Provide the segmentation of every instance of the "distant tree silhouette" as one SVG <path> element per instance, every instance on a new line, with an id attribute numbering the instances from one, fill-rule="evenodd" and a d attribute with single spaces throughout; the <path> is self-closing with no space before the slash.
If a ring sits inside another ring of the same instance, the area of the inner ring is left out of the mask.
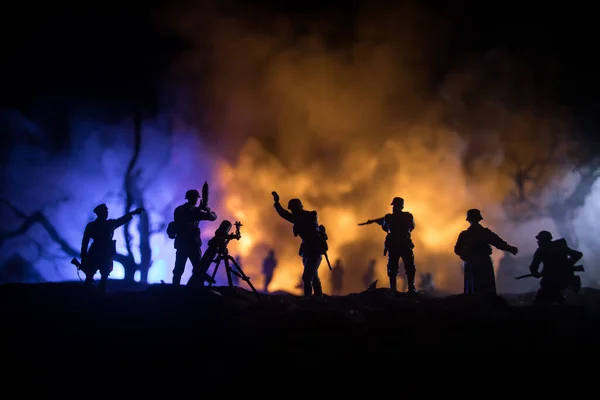
<path id="1" fill-rule="evenodd" d="M 74 246 L 62 235 L 60 227 L 50 220 L 43 208 L 29 213 L 23 211 L 5 196 L 0 198 L 0 203 L 7 207 L 19 222 L 18 226 L 11 230 L 0 229 L 0 250 L 10 240 L 21 237 L 28 237 L 38 250 L 39 257 L 52 261 L 62 256 L 79 257 L 80 253 L 78 243 Z M 125 252 L 116 254 L 114 260 L 123 266 L 124 272 L 124 280 L 128 282 L 134 282 L 135 272 L 140 271 L 140 282 L 147 283 L 149 271 L 153 263 L 152 256 L 151 239 L 154 234 L 165 232 L 167 218 L 166 214 L 170 209 L 170 204 L 158 213 L 163 216 L 162 221 L 152 226 L 150 212 L 145 212 L 140 215 L 136 225 L 139 241 L 139 249 L 140 259 L 138 263 L 134 258 L 132 234 L 132 222 L 125 224 L 123 228 Z M 138 207 L 146 208 L 145 196 L 149 182 L 142 182 L 142 168 L 138 166 L 139 157 L 142 146 L 142 115 L 137 110 L 134 114 L 134 131 L 133 152 L 124 175 L 123 190 L 123 213 Z M 50 240 L 57 244 L 62 254 L 53 254 L 45 250 L 45 246 L 26 234 L 36 225 L 40 225 L 46 232 Z"/>

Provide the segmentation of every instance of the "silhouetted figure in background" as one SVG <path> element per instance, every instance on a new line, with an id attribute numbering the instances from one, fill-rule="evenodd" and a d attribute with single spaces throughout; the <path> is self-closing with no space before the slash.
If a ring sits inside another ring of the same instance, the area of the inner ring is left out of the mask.
<path id="1" fill-rule="evenodd" d="M 395 197 L 392 202 L 392 213 L 378 219 L 368 221 L 358 225 L 363 225 L 373 223 L 378 223 L 387 234 L 384 246 L 384 255 L 388 255 L 388 261 L 387 270 L 391 289 L 397 290 L 397 278 L 399 270 L 399 262 L 402 258 L 406 275 L 405 285 L 406 283 L 409 293 L 416 293 L 415 282 L 416 269 L 413 250 L 414 246 L 410 235 L 415 228 L 414 216 L 409 212 L 403 211 L 404 207 L 404 199 L 399 197 Z"/>
<path id="2" fill-rule="evenodd" d="M 565 239 L 563 238 L 553 241 L 552 234 L 547 231 L 540 231 L 536 237 L 538 244 L 538 248 L 534 254 L 533 259 L 529 268 L 532 275 L 537 278 L 541 277 L 540 288 L 536 294 L 534 304 L 539 305 L 549 305 L 556 302 L 562 305 L 566 302 L 563 291 L 572 285 L 577 293 L 581 286 L 580 278 L 574 274 L 573 269 L 575 265 L 582 257 L 584 253 L 569 248 Z M 541 275 L 539 271 L 540 263 L 544 266 Z"/>
<path id="3" fill-rule="evenodd" d="M 319 297 L 323 295 L 321 282 L 318 275 L 318 269 L 323 257 L 323 249 L 322 240 L 319 234 L 317 212 L 304 210 L 301 201 L 296 198 L 290 200 L 287 207 L 290 211 L 285 210 L 279 202 L 279 196 L 276 192 L 272 192 L 274 199 L 274 207 L 278 214 L 284 219 L 292 223 L 294 236 L 299 236 L 302 240 L 299 251 L 299 254 L 302 258 L 304 269 L 302 279 L 305 296 L 311 296 L 314 288 L 314 294 Z"/>
<path id="4" fill-rule="evenodd" d="M 332 269 L 331 274 L 331 280 L 332 294 L 337 295 L 341 295 L 343 288 L 343 282 L 344 270 L 342 265 L 341 260 L 337 259 Z"/>
<path id="5" fill-rule="evenodd" d="M 193 273 L 197 273 L 200 276 L 205 275 L 206 271 L 196 271 L 199 266 L 201 258 L 201 247 L 202 243 L 199 222 L 204 220 L 209 221 L 216 221 L 217 215 L 208 206 L 204 207 L 197 207 L 198 200 L 200 199 L 200 193 L 196 190 L 188 190 L 185 195 L 186 203 L 177 207 L 174 211 L 174 222 L 176 233 L 174 246 L 176 250 L 176 258 L 173 273 L 173 285 L 179 286 L 188 258 L 193 266 Z"/>
<path id="6" fill-rule="evenodd" d="M 363 281 L 364 287 L 368 288 L 374 281 L 375 279 L 375 270 L 376 260 L 372 259 L 374 260 L 370 260 L 365 273 L 363 276 Z"/>
<path id="7" fill-rule="evenodd" d="M 116 240 L 113 240 L 114 231 L 118 228 L 131 220 L 133 215 L 139 214 L 144 210 L 140 208 L 134 210 L 117 219 L 108 219 L 109 211 L 107 206 L 103 203 L 95 207 L 93 211 L 97 216 L 96 220 L 90 222 L 86 225 L 82 241 L 81 252 L 81 269 L 86 276 L 85 283 L 89 288 L 92 284 L 94 275 L 99 271 L 101 275 L 101 278 L 98 289 L 101 294 L 105 292 L 107 280 L 113 269 L 113 260 L 116 253 Z M 92 244 L 88 247 L 91 238 Z"/>
<path id="8" fill-rule="evenodd" d="M 239 277 L 235 274 L 233 273 L 231 274 L 232 284 L 235 286 L 239 286 Z M 241 269 L 242 269 L 242 263 L 241 256 L 237 255 L 234 259 Z"/>
<path id="9" fill-rule="evenodd" d="M 455 254 L 459 256 L 464 262 L 464 294 L 496 294 L 496 287 L 493 263 L 491 257 L 493 246 L 503 251 L 507 251 L 515 255 L 518 253 L 518 249 L 509 244 L 488 228 L 481 226 L 479 221 L 483 220 L 480 210 L 476 209 L 471 209 L 467 211 L 466 220 L 470 223 L 470 227 L 459 234 L 454 250 Z"/>
<path id="10" fill-rule="evenodd" d="M 274 272 L 277 266 L 277 260 L 275 257 L 275 251 L 271 248 L 263 261 L 262 270 L 264 277 L 264 292 L 268 292 L 268 287 L 273 278 Z"/>
<path id="11" fill-rule="evenodd" d="M 420 282 L 419 286 L 421 290 L 429 292 L 435 292 L 436 288 L 433 280 L 433 276 L 431 273 L 427 272 L 428 273 L 421 273 L 420 276 Z"/>

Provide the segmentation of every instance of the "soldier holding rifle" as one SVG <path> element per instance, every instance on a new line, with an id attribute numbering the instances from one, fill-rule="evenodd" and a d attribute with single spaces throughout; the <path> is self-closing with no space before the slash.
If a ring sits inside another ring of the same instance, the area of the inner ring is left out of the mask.
<path id="1" fill-rule="evenodd" d="M 411 234 L 415 227 L 415 223 L 413 215 L 409 212 L 403 211 L 404 207 L 404 199 L 399 197 L 395 197 L 392 202 L 392 213 L 387 214 L 383 217 L 358 224 L 359 226 L 375 223 L 379 225 L 387 233 L 384 246 L 384 255 L 388 255 L 388 261 L 387 270 L 391 289 L 397 290 L 397 277 L 399 270 L 399 260 L 402 258 L 406 274 L 409 293 L 417 293 L 415 286 L 415 282 L 416 268 L 414 258 L 414 245 L 411 238 Z"/>
<path id="2" fill-rule="evenodd" d="M 574 271 L 583 271 L 583 267 L 574 265 L 582 258 L 583 253 L 569 248 L 564 238 L 553 240 L 552 234 L 547 231 L 540 231 L 536 237 L 538 244 L 538 248 L 534 254 L 532 262 L 529 268 L 532 276 L 536 278 L 541 278 L 540 287 L 535 298 L 534 304 L 539 305 L 546 305 L 556 302 L 560 304 L 565 304 L 565 298 L 562 292 L 569 287 L 573 288 L 576 293 L 581 287 L 581 281 L 579 277 L 574 274 Z M 540 263 L 544 265 L 542 273 L 539 272 Z"/>

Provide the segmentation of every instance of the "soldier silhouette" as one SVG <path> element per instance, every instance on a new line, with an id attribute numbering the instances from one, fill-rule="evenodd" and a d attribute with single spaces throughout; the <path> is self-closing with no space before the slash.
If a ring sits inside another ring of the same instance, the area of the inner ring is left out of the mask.
<path id="1" fill-rule="evenodd" d="M 204 220 L 209 221 L 216 221 L 217 215 L 208 207 L 196 207 L 200 197 L 198 190 L 187 190 L 185 197 L 186 203 L 177 207 L 174 211 L 174 221 L 176 234 L 174 246 L 176 250 L 176 258 L 173 273 L 173 285 L 179 286 L 188 258 L 193 266 L 193 274 L 200 276 L 206 275 L 206 271 L 196 271 L 200 267 L 201 253 L 201 247 L 202 243 L 199 222 Z"/>
<path id="2" fill-rule="evenodd" d="M 363 284 L 365 288 L 367 288 L 374 282 L 375 278 L 375 270 L 376 260 L 372 259 L 373 260 L 370 260 L 365 273 L 363 276 Z"/>
<path id="3" fill-rule="evenodd" d="M 395 197 L 392 201 L 392 213 L 387 214 L 383 217 L 378 219 L 368 221 L 360 225 L 371 223 L 378 223 L 387 234 L 384 246 L 384 255 L 388 255 L 388 261 L 387 270 L 391 289 L 397 290 L 397 278 L 399 271 L 399 262 L 402 258 L 406 276 L 405 284 L 408 288 L 408 293 L 417 293 L 415 286 L 415 280 L 416 268 L 414 258 L 414 245 L 411 238 L 411 234 L 415 227 L 414 216 L 409 212 L 403 211 L 404 207 L 404 199 L 400 197 Z"/>
<path id="4" fill-rule="evenodd" d="M 302 276 L 302 283 L 305 296 L 311 296 L 314 289 L 314 295 L 318 297 L 323 296 L 322 285 L 318 275 L 318 269 L 323 257 L 323 245 L 318 228 L 319 226 L 317 212 L 313 211 L 304 210 L 302 202 L 296 198 L 289 200 L 287 210 L 284 209 L 279 202 L 279 196 L 274 190 L 272 194 L 274 198 L 274 207 L 280 217 L 292 223 L 294 236 L 299 236 L 302 240 L 299 250 L 299 254 L 302 258 L 304 269 Z"/>
<path id="5" fill-rule="evenodd" d="M 268 292 L 268 287 L 271 282 L 273 277 L 274 271 L 277 265 L 277 260 L 275 257 L 275 251 L 271 248 L 263 261 L 262 270 L 264 277 L 264 292 Z"/>
<path id="6" fill-rule="evenodd" d="M 341 263 L 341 260 L 337 259 L 332 269 L 331 274 L 331 280 L 332 294 L 337 295 L 341 295 L 343 288 L 343 283 L 344 269 Z"/>
<path id="7" fill-rule="evenodd" d="M 433 276 L 431 273 L 427 272 L 428 273 L 421 273 L 420 276 L 420 289 L 425 291 L 428 292 L 435 292 L 436 288 L 433 280 Z"/>
<path id="8" fill-rule="evenodd" d="M 81 248 L 81 260 L 82 270 L 86 276 L 85 283 L 88 287 L 92 285 L 94 276 L 99 270 L 101 277 L 98 289 L 101 294 L 105 292 L 107 280 L 113 269 L 113 260 L 116 253 L 116 241 L 113 239 L 114 231 L 118 228 L 131 220 L 133 215 L 140 214 L 144 209 L 138 208 L 117 219 L 108 219 L 109 211 L 108 207 L 104 203 L 95 207 L 93 211 L 98 217 L 93 221 L 88 223 L 85 228 Z M 91 238 L 92 244 L 88 247 Z"/>
<path id="9" fill-rule="evenodd" d="M 535 297 L 534 304 L 539 305 L 548 305 L 556 302 L 562 305 L 566 302 L 563 291 L 572 285 L 577 293 L 581 286 L 580 278 L 574 274 L 573 267 L 582 257 L 584 253 L 569 248 L 564 238 L 553 240 L 552 234 L 547 231 L 540 231 L 536 237 L 538 244 L 538 248 L 534 254 L 529 268 L 532 275 L 537 278 L 541 277 L 540 288 L 537 292 Z M 539 272 L 540 263 L 544 265 L 542 273 Z"/>
<path id="10" fill-rule="evenodd" d="M 518 253 L 518 249 L 509 244 L 488 228 L 482 226 L 480 222 L 483 218 L 479 209 L 471 209 L 467 211 L 466 220 L 470 223 L 470 227 L 459 234 L 454 250 L 455 254 L 459 256 L 464 262 L 464 294 L 496 294 L 496 289 L 495 276 L 493 264 L 491 257 L 493 246 L 500 250 L 507 251 L 515 255 Z"/>

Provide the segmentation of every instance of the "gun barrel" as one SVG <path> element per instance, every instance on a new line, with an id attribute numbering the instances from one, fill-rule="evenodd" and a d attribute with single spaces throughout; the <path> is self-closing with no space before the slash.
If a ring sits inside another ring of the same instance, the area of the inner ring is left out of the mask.
<path id="1" fill-rule="evenodd" d="M 526 274 L 524 275 L 523 275 L 515 277 L 516 281 L 517 280 L 525 278 L 534 276 L 531 274 Z"/>

